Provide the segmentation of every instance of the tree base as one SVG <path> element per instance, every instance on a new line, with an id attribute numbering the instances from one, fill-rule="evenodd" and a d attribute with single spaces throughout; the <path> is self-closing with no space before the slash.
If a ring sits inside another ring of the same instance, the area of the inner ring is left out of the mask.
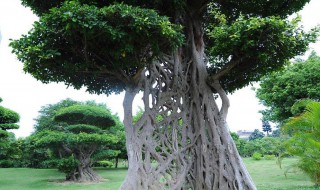
<path id="1" fill-rule="evenodd" d="M 96 183 L 104 181 L 104 179 L 97 174 L 97 173 L 92 170 L 92 168 L 88 168 L 84 169 L 81 169 L 81 172 L 77 171 L 71 174 L 66 176 L 66 181 L 71 181 L 77 183 L 83 183 L 92 182 Z"/>

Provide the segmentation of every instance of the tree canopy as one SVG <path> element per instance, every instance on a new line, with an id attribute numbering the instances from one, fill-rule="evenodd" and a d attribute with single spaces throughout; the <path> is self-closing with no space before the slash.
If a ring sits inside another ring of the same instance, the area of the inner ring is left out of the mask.
<path id="1" fill-rule="evenodd" d="M 133 82 L 132 78 L 156 58 L 164 53 L 168 53 L 175 48 L 183 45 L 187 39 L 183 26 L 183 21 L 175 22 L 174 14 L 187 15 L 189 11 L 202 11 L 198 14 L 205 23 L 205 42 L 208 47 L 206 52 L 211 64 L 208 72 L 214 78 L 220 78 L 225 89 L 231 92 L 259 79 L 268 72 L 279 69 L 289 59 L 305 51 L 309 42 L 314 41 L 316 37 L 314 33 L 305 33 L 298 25 L 299 18 L 290 21 L 284 20 L 285 16 L 301 9 L 307 1 L 298 1 L 292 0 L 286 3 L 280 3 L 276 0 L 266 2 L 259 0 L 240 3 L 233 1 L 213 1 L 209 3 L 205 1 L 194 4 L 186 1 L 160 1 L 154 2 L 142 1 L 121 1 L 122 3 L 103 1 L 46 1 L 24 0 L 23 4 L 30 7 L 40 16 L 40 20 L 34 24 L 34 28 L 20 39 L 12 42 L 13 51 L 25 65 L 24 70 L 43 82 L 63 82 L 76 88 L 84 86 L 91 92 L 108 94 L 124 90 L 125 86 Z"/>
<path id="2" fill-rule="evenodd" d="M 60 122 L 64 122 L 70 125 L 78 124 L 85 125 L 90 126 L 88 125 L 96 126 L 102 129 L 105 129 L 116 124 L 115 123 L 113 116 L 110 111 L 104 108 L 100 107 L 94 107 L 91 105 L 74 105 L 60 110 L 56 114 L 54 118 L 55 121 Z"/>
<path id="3" fill-rule="evenodd" d="M 319 84 L 320 78 L 320 57 L 313 52 L 306 61 L 300 60 L 287 66 L 284 70 L 277 72 L 272 73 L 263 77 L 260 84 L 260 88 L 257 89 L 256 94 L 257 97 L 263 105 L 267 107 L 267 109 L 262 111 L 263 117 L 271 121 L 281 123 L 293 115 L 292 111 L 292 107 L 294 103 L 302 99 L 307 99 L 320 100 L 320 93 L 319 95 L 320 88 Z"/>
<path id="4" fill-rule="evenodd" d="M 36 132 L 44 130 L 58 130 L 58 122 L 55 122 L 54 120 L 55 114 L 56 116 L 57 111 L 63 108 L 78 104 L 79 102 L 70 99 L 66 99 L 64 100 L 59 102 L 55 104 L 51 104 L 43 106 L 41 108 L 39 111 L 39 115 L 35 120 L 36 122 L 34 127 L 35 131 Z"/>
<path id="5" fill-rule="evenodd" d="M 34 24 L 34 29 L 18 41 L 12 42 L 19 59 L 25 63 L 24 70 L 43 82 L 62 81 L 77 88 L 86 86 L 90 92 L 110 94 L 112 92 L 121 92 L 125 87 L 125 83 L 132 83 L 131 78 L 161 52 L 168 48 L 172 49 L 182 44 L 182 36 L 179 31 L 181 28 L 171 23 L 168 18 L 157 14 L 154 10 L 145 9 L 122 4 L 116 4 L 101 8 L 94 5 L 86 4 L 82 4 L 76 1 L 67 1 L 58 7 L 51 7 L 50 11 L 40 17 L 40 21 Z"/>

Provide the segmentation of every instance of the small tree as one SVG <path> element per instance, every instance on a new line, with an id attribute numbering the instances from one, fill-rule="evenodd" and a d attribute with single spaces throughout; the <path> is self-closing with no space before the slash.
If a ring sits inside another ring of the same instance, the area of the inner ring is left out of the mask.
<path id="1" fill-rule="evenodd" d="M 249 139 L 249 141 L 253 141 L 254 140 L 263 138 L 265 135 L 262 133 L 264 132 L 262 132 L 257 129 L 256 129 L 250 134 Z"/>
<path id="2" fill-rule="evenodd" d="M 305 112 L 299 116 L 292 118 L 283 126 L 282 130 L 286 133 L 289 133 L 293 136 L 285 142 L 286 147 L 289 153 L 299 157 L 298 167 L 308 174 L 318 187 L 320 184 L 320 162 L 319 164 L 320 146 L 319 138 L 320 130 L 320 102 L 312 102 L 307 105 Z"/>
<path id="3" fill-rule="evenodd" d="M 64 108 L 59 109 L 56 113 L 53 121 L 59 124 L 58 126 L 54 127 L 50 130 L 46 129 L 40 131 L 35 134 L 37 140 L 37 144 L 46 147 L 58 148 L 63 149 L 65 157 L 59 162 L 58 169 L 66 173 L 66 179 L 74 181 L 100 181 L 101 177 L 96 174 L 92 169 L 92 162 L 91 158 L 95 151 L 106 145 L 118 142 L 118 138 L 114 135 L 105 133 L 107 129 L 115 124 L 115 119 L 109 110 L 98 105 L 92 105 L 88 104 L 77 104 Z"/>
<path id="4" fill-rule="evenodd" d="M 267 136 L 269 136 L 269 132 L 271 132 L 272 131 L 271 126 L 268 121 L 262 121 L 262 131 L 267 133 Z"/>

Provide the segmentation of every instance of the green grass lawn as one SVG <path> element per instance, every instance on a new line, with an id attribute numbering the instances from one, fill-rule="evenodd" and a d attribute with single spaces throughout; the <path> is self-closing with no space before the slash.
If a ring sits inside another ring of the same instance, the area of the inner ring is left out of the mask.
<path id="1" fill-rule="evenodd" d="M 244 162 L 253 180 L 256 185 L 258 190 L 314 190 L 319 189 L 314 187 L 313 183 L 310 181 L 309 177 L 300 171 L 291 167 L 292 168 L 285 177 L 284 173 L 288 167 L 298 160 L 291 158 L 284 159 L 282 163 L 282 169 L 276 164 L 276 160 L 261 160 L 257 161 L 250 158 L 244 158 Z"/>
<path id="2" fill-rule="evenodd" d="M 90 184 L 61 183 L 65 176 L 54 169 L 39 169 L 17 168 L 0 168 L 0 189 L 7 190 L 85 190 L 117 190 L 119 187 L 126 174 L 126 169 L 112 169 L 98 168 L 97 171 L 106 181 L 100 183 Z M 285 178 L 284 173 L 285 169 L 281 169 L 277 165 L 275 160 L 265 160 L 255 161 L 250 158 L 246 158 L 244 161 L 258 189 L 259 190 L 316 190 L 312 183 L 306 175 L 298 171 L 293 173 L 289 173 Z M 283 168 L 285 168 L 295 162 L 295 159 L 285 159 L 283 162 Z"/>
<path id="3" fill-rule="evenodd" d="M 109 169 L 101 168 L 95 169 L 106 181 L 99 183 L 84 184 L 66 183 L 61 183 L 65 177 L 62 173 L 59 172 L 55 169 L 40 169 L 18 168 L 0 168 L 0 189 L 3 190 L 114 190 L 118 189 L 126 174 L 127 170 L 125 169 Z"/>

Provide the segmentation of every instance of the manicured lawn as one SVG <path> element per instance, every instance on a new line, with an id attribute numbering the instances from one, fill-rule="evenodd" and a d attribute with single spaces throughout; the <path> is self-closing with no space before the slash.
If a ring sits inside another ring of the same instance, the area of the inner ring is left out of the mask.
<path id="1" fill-rule="evenodd" d="M 310 190 L 314 190 L 319 189 L 314 187 L 308 176 L 303 173 L 292 167 L 292 169 L 285 177 L 284 173 L 288 167 L 298 160 L 291 158 L 284 159 L 282 163 L 282 169 L 276 164 L 276 160 L 261 160 L 257 161 L 250 158 L 245 158 L 244 161 L 247 168 L 256 185 L 258 190 Z"/>
<path id="2" fill-rule="evenodd" d="M 19 189 L 24 190 L 117 190 L 119 187 L 126 174 L 126 169 L 112 169 L 98 168 L 97 171 L 106 181 L 100 183 L 90 184 L 61 183 L 65 176 L 54 169 L 37 169 L 15 168 L 0 168 L 0 189 L 7 190 L 15 190 Z M 258 190 L 317 190 L 307 176 L 298 171 L 296 172 L 287 174 L 287 178 L 284 174 L 285 169 L 281 169 L 277 165 L 275 160 L 264 160 L 256 161 L 249 158 L 245 158 L 244 161 L 254 181 L 257 186 Z M 283 162 L 283 168 L 285 168 L 295 162 L 295 159 L 285 159 Z"/>
<path id="3" fill-rule="evenodd" d="M 0 168 L 0 189 L 7 190 L 114 190 L 118 189 L 126 174 L 127 170 L 125 169 L 110 169 L 100 168 L 96 169 L 97 171 L 106 181 L 100 183 L 84 184 L 65 183 L 61 183 L 64 178 L 63 174 L 54 169 L 40 169 L 18 168 Z"/>

